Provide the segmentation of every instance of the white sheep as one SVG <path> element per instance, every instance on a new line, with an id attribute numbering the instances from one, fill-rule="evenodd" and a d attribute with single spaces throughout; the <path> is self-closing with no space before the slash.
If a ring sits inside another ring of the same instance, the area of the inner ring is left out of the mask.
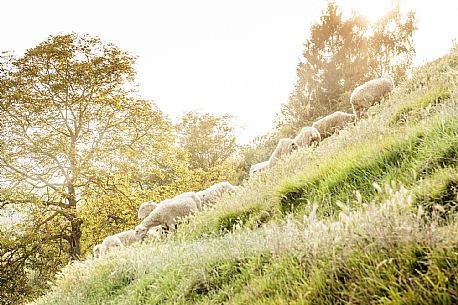
<path id="1" fill-rule="evenodd" d="M 123 248 L 141 240 L 141 239 L 137 238 L 135 230 L 128 230 L 113 235 L 107 236 L 103 241 L 100 248 L 97 249 L 100 251 L 99 256 L 103 255 L 109 251 L 116 248 Z"/>
<path id="2" fill-rule="evenodd" d="M 194 200 L 198 211 L 201 211 L 203 207 L 202 202 L 200 198 L 197 194 L 196 192 L 186 192 L 181 194 L 180 194 L 174 197 L 173 199 L 180 198 L 180 197 L 191 198 Z"/>
<path id="3" fill-rule="evenodd" d="M 361 85 L 354 89 L 350 97 L 350 102 L 352 106 L 354 114 L 359 118 L 365 114 L 368 108 L 381 101 L 382 98 L 394 89 L 394 84 L 393 80 L 390 75 L 386 74 L 380 78 L 374 79 L 367 82 Z"/>
<path id="4" fill-rule="evenodd" d="M 138 217 L 141 221 L 149 215 L 157 206 L 157 204 L 153 201 L 149 201 L 141 204 L 138 210 Z"/>
<path id="5" fill-rule="evenodd" d="M 264 161 L 259 163 L 258 163 L 251 166 L 250 169 L 250 173 L 249 171 L 250 176 L 254 175 L 254 174 L 263 170 L 265 170 L 269 168 L 269 161 Z"/>
<path id="6" fill-rule="evenodd" d="M 156 209 L 153 210 L 150 215 L 143 220 L 135 229 L 137 239 L 142 239 L 146 236 L 149 229 L 156 226 L 165 226 L 169 231 L 173 231 L 178 220 L 178 218 L 184 217 L 192 214 L 202 209 L 200 199 L 194 192 L 189 192 L 177 196 L 171 199 L 167 199 L 161 202 Z"/>
<path id="7" fill-rule="evenodd" d="M 111 236 L 107 236 L 103 241 L 101 245 L 100 256 L 104 256 L 106 253 L 115 249 L 124 248 L 124 246 L 120 238 L 114 235 L 109 235 Z"/>
<path id="8" fill-rule="evenodd" d="M 238 189 L 240 187 L 235 186 L 230 183 L 226 181 L 224 181 L 215 184 L 204 190 L 197 192 L 196 194 L 200 199 L 202 204 L 202 208 L 207 206 L 211 206 L 215 204 L 225 193 L 235 193 Z"/>
<path id="9" fill-rule="evenodd" d="M 268 161 L 269 163 L 269 167 L 272 167 L 279 160 L 286 155 L 290 154 L 292 151 L 297 149 L 298 147 L 297 143 L 293 140 L 288 138 L 281 138 L 274 151 Z"/>
<path id="10" fill-rule="evenodd" d="M 320 119 L 311 125 L 318 130 L 320 134 L 322 139 L 326 138 L 330 136 L 335 132 L 344 127 L 355 120 L 355 114 L 351 114 L 341 111 L 337 111 L 333 113 Z"/>
<path id="11" fill-rule="evenodd" d="M 296 137 L 294 138 L 294 142 L 296 142 L 299 147 L 307 147 L 313 144 L 319 145 L 318 144 L 321 140 L 321 136 L 319 131 L 314 127 L 303 127 Z"/>
<path id="12" fill-rule="evenodd" d="M 98 244 L 93 247 L 93 256 L 96 258 L 100 257 L 102 252 L 103 248 L 102 244 Z"/>
<path id="13" fill-rule="evenodd" d="M 160 240 L 164 233 L 165 233 L 165 229 L 163 226 L 159 225 L 157 226 L 156 226 L 149 228 L 146 234 L 146 237 L 153 240 Z"/>
<path id="14" fill-rule="evenodd" d="M 130 230 L 125 231 L 115 234 L 114 236 L 118 237 L 124 246 L 128 246 L 134 243 L 139 241 L 136 237 L 135 232 L 136 231 L 132 229 Z"/>
<path id="15" fill-rule="evenodd" d="M 98 244 L 93 247 L 93 257 L 96 258 L 102 257 L 106 253 L 111 250 L 115 248 L 121 248 L 125 247 L 122 244 L 122 243 L 118 237 L 111 236 L 107 236 L 101 244 Z"/>

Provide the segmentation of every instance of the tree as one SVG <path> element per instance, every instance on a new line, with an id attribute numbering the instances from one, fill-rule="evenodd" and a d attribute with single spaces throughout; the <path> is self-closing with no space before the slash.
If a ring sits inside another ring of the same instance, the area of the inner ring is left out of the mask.
<path id="1" fill-rule="evenodd" d="M 226 179 L 230 179 L 233 174 L 235 169 L 234 164 L 230 161 L 238 149 L 235 133 L 236 128 L 232 121 L 234 118 L 230 115 L 215 116 L 209 113 L 201 114 L 194 112 L 186 112 L 180 119 L 176 127 L 178 138 L 178 144 L 188 153 L 190 169 L 193 170 L 193 176 L 201 178 L 200 187 L 206 187 L 213 183 Z"/>
<path id="2" fill-rule="evenodd" d="M 355 87 L 372 78 L 379 77 L 382 73 L 389 72 L 393 74 L 397 80 L 401 79 L 410 68 L 415 51 L 412 45 L 412 35 L 416 29 L 414 13 L 410 12 L 405 19 L 397 6 L 372 27 L 362 16 L 354 14 L 348 19 L 343 18 L 341 9 L 331 1 L 318 22 L 311 26 L 310 37 L 305 43 L 302 58 L 298 64 L 296 74 L 296 82 L 287 102 L 282 107 L 277 119 L 277 129 L 286 134 L 299 130 L 302 126 L 309 125 L 320 117 L 338 110 L 351 111 L 349 100 L 350 93 Z"/>
<path id="3" fill-rule="evenodd" d="M 21 58 L 3 55 L 0 67 L 0 150 L 0 174 L 5 185 L 22 187 L 39 198 L 42 204 L 38 206 L 41 216 L 40 227 L 52 224 L 52 233 L 61 237 L 67 242 L 67 251 L 73 259 L 81 256 L 82 219 L 79 210 L 82 205 L 87 203 L 84 196 L 94 189 L 105 187 L 107 179 L 117 172 L 132 173 L 132 183 L 138 182 L 148 174 L 152 187 L 161 181 L 173 182 L 174 171 L 182 167 L 180 159 L 174 159 L 178 152 L 173 146 L 172 125 L 152 102 L 136 98 L 132 89 L 135 73 L 133 65 L 136 58 L 109 43 L 103 43 L 100 39 L 86 35 L 69 34 L 50 37 L 36 47 L 28 50 Z"/>
<path id="4" fill-rule="evenodd" d="M 342 108 L 341 95 L 346 91 L 350 90 L 351 86 L 365 78 L 367 73 L 366 68 L 369 62 L 367 51 L 368 43 L 365 33 L 367 29 L 367 23 L 359 16 L 352 16 L 349 20 L 344 20 L 341 11 L 335 3 L 329 3 L 326 10 L 320 18 L 320 22 L 313 25 L 310 30 L 310 37 L 305 43 L 302 58 L 297 67 L 297 79 L 294 89 L 290 95 L 288 103 L 282 109 L 283 125 L 291 125 L 295 131 L 310 123 L 320 115 L 327 114 Z M 351 108 L 349 102 L 347 108 Z"/>
<path id="5" fill-rule="evenodd" d="M 0 188 L 0 304 L 20 304 L 26 300 L 40 296 L 48 286 L 48 281 L 54 274 L 56 269 L 63 267 L 68 260 L 68 255 L 62 251 L 60 245 L 62 241 L 58 234 L 52 234 L 48 227 L 41 224 L 42 218 L 34 207 L 40 206 L 40 199 L 22 192 L 15 187 L 14 191 Z"/>
<path id="6" fill-rule="evenodd" d="M 399 2 L 394 8 L 376 22 L 372 27 L 373 33 L 369 39 L 370 49 L 369 47 L 371 63 L 369 66 L 372 75 L 381 75 L 385 73 L 391 73 L 394 77 L 395 81 L 401 81 L 406 75 L 406 73 L 411 66 L 415 52 L 412 35 L 416 30 L 416 21 L 414 12 L 408 12 L 406 16 L 401 13 Z"/>

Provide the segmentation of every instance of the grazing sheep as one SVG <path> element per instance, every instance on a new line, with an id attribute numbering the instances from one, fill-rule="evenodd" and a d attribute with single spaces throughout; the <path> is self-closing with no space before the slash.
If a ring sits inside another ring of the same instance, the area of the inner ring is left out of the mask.
<path id="1" fill-rule="evenodd" d="M 159 225 L 160 226 L 155 226 L 149 229 L 148 230 L 146 234 L 147 238 L 154 240 L 160 240 L 162 236 L 165 232 L 165 228 L 163 226 Z"/>
<path id="2" fill-rule="evenodd" d="M 292 151 L 297 149 L 298 147 L 297 143 L 293 140 L 288 138 L 284 138 L 280 139 L 278 144 L 268 161 L 269 163 L 269 167 L 273 166 L 279 159 L 286 155 L 291 153 Z"/>
<path id="3" fill-rule="evenodd" d="M 94 258 L 96 258 L 100 257 L 102 252 L 103 248 L 102 244 L 97 244 L 97 245 L 93 247 L 93 254 Z"/>
<path id="4" fill-rule="evenodd" d="M 111 249 L 124 248 L 124 246 L 119 237 L 118 237 L 114 235 L 109 235 L 111 236 L 107 236 L 103 241 L 101 245 L 102 246 L 101 249 L 100 256 L 104 256 L 107 252 L 113 250 Z"/>
<path id="5" fill-rule="evenodd" d="M 130 230 L 125 231 L 115 234 L 114 236 L 118 237 L 123 245 L 124 246 L 128 246 L 134 243 L 139 241 L 136 237 L 135 232 L 136 231 L 132 229 Z"/>
<path id="6" fill-rule="evenodd" d="M 147 234 L 147 232 L 150 228 L 161 225 L 166 227 L 169 231 L 173 231 L 178 220 L 177 218 L 184 217 L 192 214 L 201 209 L 201 202 L 199 197 L 194 192 L 188 192 L 175 197 L 171 199 L 167 199 L 161 202 L 156 209 L 153 210 L 150 215 L 143 220 L 135 229 L 137 239 L 143 239 Z"/>
<path id="7" fill-rule="evenodd" d="M 352 106 L 354 114 L 359 118 L 365 114 L 368 108 L 381 101 L 383 97 L 394 89 L 394 84 L 393 80 L 390 75 L 384 75 L 380 78 L 374 79 L 367 82 L 361 85 L 354 89 L 350 97 L 350 102 Z"/>
<path id="8" fill-rule="evenodd" d="M 113 235 L 107 236 L 103 241 L 101 245 L 101 249 L 100 254 L 103 255 L 109 250 L 115 248 L 122 248 L 130 245 L 136 242 L 139 242 L 140 240 L 141 239 L 137 238 L 135 230 L 128 230 Z"/>
<path id="9" fill-rule="evenodd" d="M 320 119 L 312 124 L 312 127 L 316 128 L 319 132 L 321 136 L 321 140 L 328 137 L 338 130 L 344 127 L 355 120 L 355 115 L 339 111 L 333 113 Z"/>
<path id="10" fill-rule="evenodd" d="M 307 147 L 313 144 L 319 145 L 318 144 L 321 140 L 321 136 L 319 131 L 314 127 L 303 127 L 297 136 L 294 138 L 294 142 L 296 142 L 299 147 Z"/>
<path id="11" fill-rule="evenodd" d="M 141 204 L 138 210 L 138 217 L 141 221 L 149 215 L 157 206 L 157 204 L 156 203 L 152 201 L 148 201 Z"/>
<path id="12" fill-rule="evenodd" d="M 186 192 L 184 193 L 183 193 L 174 197 L 174 199 L 182 197 L 192 198 L 192 200 L 194 200 L 197 207 L 198 211 L 201 211 L 203 206 L 202 203 L 201 198 L 196 194 L 198 193 L 192 192 Z"/>
<path id="13" fill-rule="evenodd" d="M 256 173 L 269 168 L 269 161 L 265 161 L 263 162 L 262 162 L 255 164 L 250 167 L 250 173 L 249 171 L 250 176 L 254 175 Z"/>
<path id="14" fill-rule="evenodd" d="M 213 185 L 206 189 L 198 192 L 196 194 L 200 199 L 202 203 L 202 207 L 214 205 L 223 194 L 228 193 L 233 193 L 237 191 L 238 189 L 239 188 L 226 181 L 224 181 Z"/>

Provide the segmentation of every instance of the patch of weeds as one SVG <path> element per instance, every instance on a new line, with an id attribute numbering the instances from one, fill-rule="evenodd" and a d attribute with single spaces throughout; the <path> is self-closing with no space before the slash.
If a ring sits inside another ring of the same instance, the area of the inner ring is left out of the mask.
<path id="1" fill-rule="evenodd" d="M 422 205 L 428 213 L 432 213 L 434 209 L 441 213 L 443 216 L 455 212 L 458 208 L 458 170 L 455 166 L 450 168 L 442 169 L 437 171 L 431 176 L 423 180 L 414 191 L 414 202 L 418 205 Z"/>
<path id="2" fill-rule="evenodd" d="M 423 162 L 418 172 L 420 175 L 425 176 L 432 173 L 439 168 L 445 168 L 451 166 L 458 165 L 458 138 L 453 141 L 448 143 L 438 143 L 436 150 L 436 154 L 432 155 Z"/>
<path id="3" fill-rule="evenodd" d="M 232 232 L 237 226 L 242 226 L 250 220 L 250 219 L 261 211 L 258 207 L 249 207 L 241 210 L 232 210 L 227 212 L 223 215 L 218 218 L 217 222 L 217 226 L 220 232 Z"/>
<path id="4" fill-rule="evenodd" d="M 422 96 L 409 102 L 404 104 L 400 107 L 397 110 L 392 116 L 390 120 L 390 126 L 400 123 L 404 123 L 410 118 L 417 118 L 417 119 L 421 117 L 421 110 L 426 108 L 429 106 L 433 106 L 441 103 L 451 98 L 451 94 L 450 90 L 446 87 L 440 87 L 430 91 Z"/>
<path id="5" fill-rule="evenodd" d="M 241 290 L 239 294 L 234 296 L 229 300 L 229 304 L 276 304 L 270 300 L 280 301 L 285 300 L 297 300 L 299 304 L 443 304 L 453 304 L 458 301 L 458 279 L 456 272 L 458 265 L 458 252 L 451 249 L 444 249 L 440 246 L 431 248 L 420 243 L 414 244 L 407 244 L 399 243 L 390 248 L 374 246 L 368 249 L 354 249 L 323 261 L 303 261 L 293 258 L 294 253 L 278 258 L 271 264 L 266 265 L 262 274 L 257 275 L 248 283 L 249 289 Z"/>
<path id="6" fill-rule="evenodd" d="M 87 297 L 87 304 L 96 304 L 92 302 L 96 300 L 116 298 L 118 295 L 122 295 L 125 291 L 126 287 L 132 284 L 136 279 L 134 275 L 127 271 L 123 270 L 119 270 L 109 271 L 112 269 L 108 269 L 109 273 L 104 272 L 99 274 L 100 279 L 94 279 L 94 284 L 91 288 L 90 293 Z M 114 265 L 113 268 L 117 268 Z"/>
<path id="7" fill-rule="evenodd" d="M 231 297 L 230 291 L 239 290 L 246 285 L 253 275 L 259 273 L 262 269 L 264 265 L 268 264 L 271 259 L 271 253 L 261 253 L 253 257 L 231 259 L 227 259 L 211 263 L 201 272 L 194 277 L 184 292 L 185 299 L 194 303 L 197 301 L 203 301 L 209 297 L 218 303 L 226 301 Z"/>
<path id="8" fill-rule="evenodd" d="M 281 187 L 278 194 L 281 212 L 286 213 L 296 212 L 299 207 L 308 201 L 319 203 L 324 209 L 320 210 L 328 215 L 337 207 L 334 203 L 337 201 L 347 202 L 354 198 L 354 190 L 359 190 L 360 194 L 363 198 L 370 198 L 376 195 L 376 191 L 372 186 L 373 182 L 379 181 L 383 179 L 387 172 L 401 166 L 404 161 L 410 157 L 410 151 L 421 143 L 420 138 L 416 138 L 408 143 L 398 143 L 387 138 L 384 142 L 375 143 L 372 141 L 365 143 L 365 149 L 356 149 L 336 158 L 328 160 L 327 163 L 320 167 L 320 170 L 312 176 L 308 175 L 298 179 L 298 180 L 286 181 Z"/>

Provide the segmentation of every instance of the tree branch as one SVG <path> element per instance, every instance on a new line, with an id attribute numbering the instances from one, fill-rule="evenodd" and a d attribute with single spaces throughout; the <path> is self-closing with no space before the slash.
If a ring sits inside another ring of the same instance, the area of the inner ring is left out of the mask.
<path id="1" fill-rule="evenodd" d="M 61 194 L 62 194 L 66 199 L 68 195 L 64 193 L 60 190 L 54 185 L 50 183 L 46 180 L 39 176 L 35 177 L 31 176 L 12 165 L 7 161 L 4 158 L 0 157 L 0 161 L 2 161 L 7 168 L 17 173 L 23 177 L 23 178 L 32 180 L 33 181 L 39 181 L 43 183 L 46 186 Z M 32 183 L 29 183 L 33 186 L 35 186 L 38 188 L 42 188 Z"/>

